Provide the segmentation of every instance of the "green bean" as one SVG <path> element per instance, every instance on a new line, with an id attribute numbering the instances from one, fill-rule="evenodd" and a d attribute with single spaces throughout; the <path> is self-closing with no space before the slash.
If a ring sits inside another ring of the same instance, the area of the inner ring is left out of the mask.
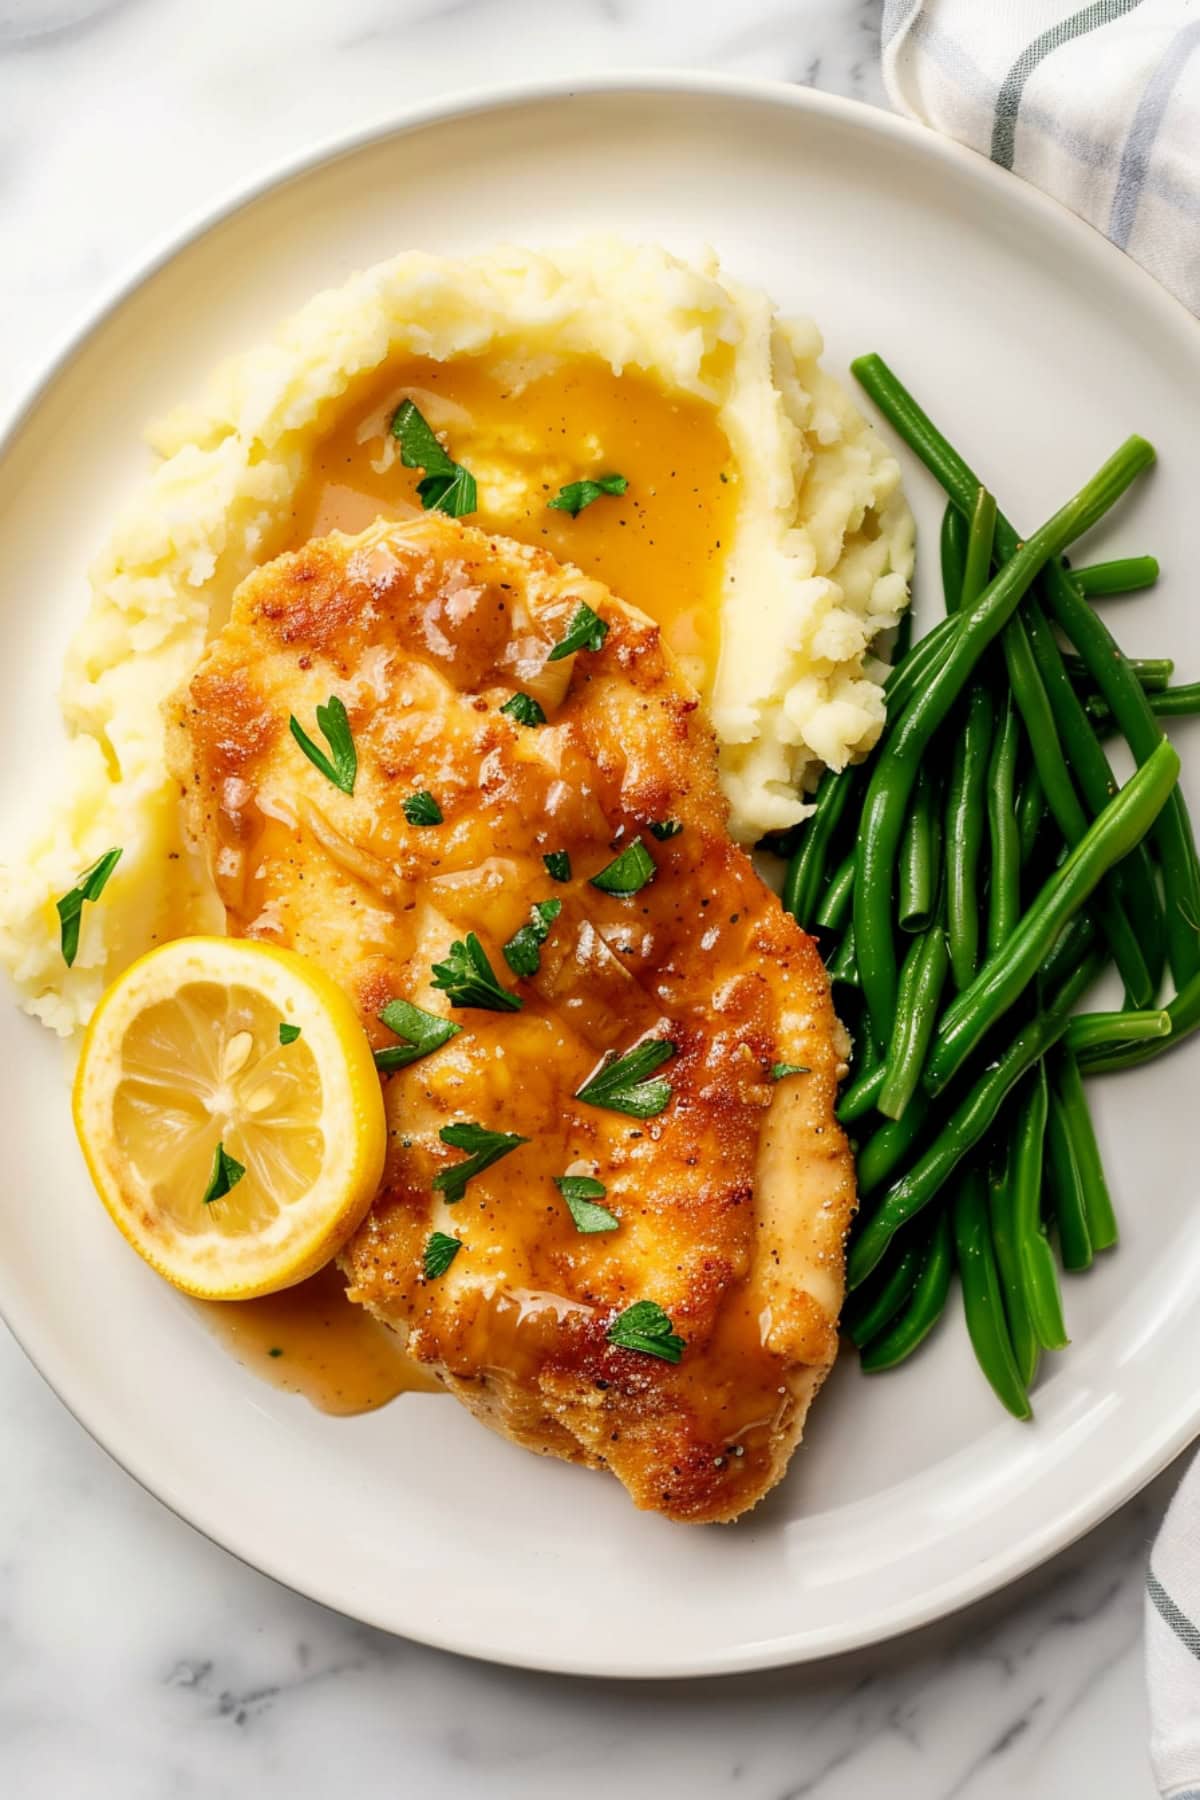
<path id="1" fill-rule="evenodd" d="M 810 816 L 800 842 L 789 862 L 782 890 L 782 903 L 804 928 L 808 926 L 822 893 L 829 851 L 850 800 L 866 773 L 861 763 L 837 771 L 825 770 L 815 794 L 815 810 Z M 883 685 L 891 710 L 900 711 L 945 657 L 956 628 L 954 622 L 944 619 L 893 667 Z"/>
<path id="2" fill-rule="evenodd" d="M 949 966 L 949 952 L 944 932 L 939 922 L 918 940 L 902 971 L 896 1018 L 887 1054 L 885 1079 L 878 1091 L 877 1109 L 891 1120 L 901 1120 L 920 1085 L 922 1071 L 936 1024 L 940 999 Z M 914 963 L 910 989 L 906 990 L 904 975 Z"/>
<path id="3" fill-rule="evenodd" d="M 1060 1253 L 1064 1268 L 1072 1272 L 1081 1272 L 1090 1267 L 1093 1259 L 1082 1178 L 1058 1097 L 1052 1092 L 1049 1105 L 1046 1138 L 1046 1160 L 1050 1201 L 1058 1229 Z"/>
<path id="4" fill-rule="evenodd" d="M 1112 1249 L 1118 1242 L 1119 1230 L 1078 1065 L 1066 1043 L 1059 1046 L 1052 1063 L 1052 1083 L 1081 1180 L 1088 1231 L 1093 1251 Z"/>
<path id="5" fill-rule="evenodd" d="M 1096 943 L 1099 935 L 1090 912 L 1081 911 L 1055 942 L 1038 973 L 1039 986 L 1043 992 L 1053 995 L 1059 983 L 1074 970 Z"/>
<path id="6" fill-rule="evenodd" d="M 1019 629 L 1005 630 L 1003 645 L 1011 689 L 1023 721 L 1046 804 L 1064 838 L 1071 842 L 1076 841 L 1086 827 L 1086 819 L 1060 744 L 1054 717 L 1023 621 L 1015 620 L 1011 624 Z M 1026 603 L 1026 613 L 1033 607 L 1031 600 Z"/>
<path id="7" fill-rule="evenodd" d="M 845 926 L 850 909 L 855 865 L 855 857 L 852 851 L 831 878 L 815 914 L 815 923 L 818 928 L 833 931 L 841 931 Z"/>
<path id="8" fill-rule="evenodd" d="M 1075 1007 L 1084 994 L 1104 972 L 1107 962 L 1106 953 L 1101 949 L 1092 949 L 1083 955 L 1073 968 L 1068 971 L 1057 988 L 1045 985 L 1045 1006 L 1055 1011 L 1069 1012 Z"/>
<path id="9" fill-rule="evenodd" d="M 877 1264 L 896 1232 L 935 1198 L 960 1162 L 978 1145 L 992 1126 L 1006 1095 L 1060 1037 L 1067 1027 L 1067 1013 L 1056 1006 L 1038 1013 L 1012 1040 L 998 1058 L 986 1066 L 913 1166 L 885 1193 L 869 1218 L 861 1215 L 847 1264 L 850 1287 L 858 1286 Z M 918 1108 L 916 1095 L 901 1122 L 883 1131 L 899 1131 Z"/>
<path id="10" fill-rule="evenodd" d="M 840 1124 L 848 1125 L 867 1115 L 875 1106 L 887 1076 L 887 1062 L 881 1060 L 860 1073 L 844 1091 L 837 1106 L 836 1115 Z"/>
<path id="11" fill-rule="evenodd" d="M 917 1240 L 903 1249 L 887 1268 L 878 1270 L 874 1281 L 847 1302 L 841 1322 L 842 1328 L 856 1347 L 861 1348 L 882 1331 L 898 1313 L 911 1293 L 926 1250 L 925 1242 Z"/>
<path id="12" fill-rule="evenodd" d="M 949 501 L 943 514 L 940 541 L 940 558 L 945 612 L 951 616 L 960 609 L 966 561 L 968 530 L 966 517 Z"/>
<path id="13" fill-rule="evenodd" d="M 972 1167 L 960 1181 L 954 1196 L 952 1219 L 968 1331 L 979 1366 L 1001 1402 L 1015 1416 L 1023 1419 L 1032 1416 L 1028 1395 L 1016 1361 L 1006 1319 L 990 1229 L 984 1179 L 980 1171 Z"/>
<path id="14" fill-rule="evenodd" d="M 1141 839 L 1160 812 L 1179 776 L 1179 757 L 1171 745 L 1163 742 L 1103 811 L 1045 885 L 1005 947 L 987 962 L 973 983 L 953 1001 L 943 1017 L 926 1069 L 925 1086 L 937 1094 L 992 1026 L 1022 994 L 1064 926 L 1082 906 L 1107 871 Z"/>
<path id="15" fill-rule="evenodd" d="M 1089 598 L 1133 593 L 1153 585 L 1158 580 L 1159 564 L 1150 554 L 1104 562 L 1071 570 L 1071 577 L 1082 595 Z"/>
<path id="16" fill-rule="evenodd" d="M 1129 667 L 1137 678 L 1144 692 L 1151 694 L 1165 690 L 1168 686 L 1175 669 L 1175 661 L 1165 658 L 1127 658 Z M 1067 674 L 1076 685 L 1090 686 L 1091 678 L 1088 668 L 1077 655 L 1067 654 L 1062 658 Z"/>
<path id="17" fill-rule="evenodd" d="M 1200 1027 L 1200 974 L 1198 974 L 1169 1002 L 1165 1010 L 1171 1023 L 1171 1034 L 1165 1039 L 1122 1044 L 1105 1050 L 1082 1053 L 1080 1059 L 1082 1068 L 1089 1074 L 1112 1072 L 1147 1062 L 1172 1049 Z"/>
<path id="18" fill-rule="evenodd" d="M 847 928 L 831 960 L 827 965 L 830 982 L 857 988 L 861 986 L 861 977 L 857 961 L 854 926 L 852 921 Z"/>
<path id="19" fill-rule="evenodd" d="M 987 776 L 987 808 L 990 854 L 990 880 L 987 905 L 986 954 L 990 956 L 1009 938 L 1020 916 L 1020 836 L 1015 800 L 1015 776 L 1020 747 L 1020 724 L 1011 692 L 1006 695 L 1000 726 L 993 745 Z"/>
<path id="20" fill-rule="evenodd" d="M 932 923 L 927 931 L 913 935 L 901 968 L 897 993 L 897 1008 L 891 1035 L 882 1060 L 883 1078 L 876 1089 L 874 1098 L 876 1104 L 888 1076 L 888 1069 L 894 1067 L 898 1044 L 898 1036 L 905 1024 L 911 1022 L 914 1016 L 915 991 L 931 938 L 941 934 L 940 912 L 938 921 Z M 888 1114 L 896 1118 L 900 1114 Z"/>
<path id="21" fill-rule="evenodd" d="M 1138 762 L 1145 761 L 1161 738 L 1161 727 L 1109 631 L 1056 559 L 1047 564 L 1045 591 L 1052 612 L 1112 708 Z M 1200 917 L 1200 870 L 1190 820 L 1182 795 L 1176 791 L 1161 812 L 1153 833 L 1163 870 L 1169 962 L 1178 988 L 1200 969 L 1200 939 L 1193 928 Z M 980 482 L 878 356 L 859 358 L 851 369 L 895 428 L 965 514 L 971 509 Z M 997 514 L 996 549 L 1000 556 L 1011 556 L 1020 539 L 1005 516 Z"/>
<path id="22" fill-rule="evenodd" d="M 1076 1056 L 1119 1045 L 1170 1038 L 1172 1026 L 1170 1013 L 1166 1009 L 1112 1012 L 1095 1012 L 1079 1015 L 1072 1020 L 1064 1042 Z"/>
<path id="23" fill-rule="evenodd" d="M 799 846 L 789 862 L 781 897 L 784 909 L 791 913 L 801 927 L 807 929 L 812 922 L 821 893 L 830 846 L 856 786 L 858 771 L 852 767 L 837 772 L 826 769 L 816 791 L 814 813 L 809 817 Z"/>
<path id="24" fill-rule="evenodd" d="M 989 1167 L 987 1188 L 991 1238 L 1002 1290 L 1009 1335 L 1017 1369 L 1023 1384 L 1028 1388 L 1035 1374 L 1040 1354 L 1040 1344 L 1032 1324 L 1025 1297 L 1016 1229 L 1015 1192 L 1012 1176 L 1013 1154 L 997 1159 Z"/>
<path id="25" fill-rule="evenodd" d="M 894 665 L 884 682 L 890 713 L 899 714 L 944 660 L 957 634 L 957 625 L 953 620 L 943 619 L 920 639 L 902 660 Z"/>
<path id="26" fill-rule="evenodd" d="M 1162 740 L 1162 726 L 1102 620 L 1078 594 L 1062 570 L 1050 568 L 1044 588 L 1054 618 L 1080 654 L 1139 763 L 1144 763 Z M 1153 833 L 1163 879 L 1168 960 L 1177 987 L 1182 988 L 1200 969 L 1200 939 L 1195 928 L 1200 917 L 1200 869 L 1189 815 L 1181 794 L 1176 791 L 1163 808 Z"/>
<path id="27" fill-rule="evenodd" d="M 1089 823 L 1064 756 L 1054 716 L 1023 619 L 1014 616 L 1005 630 L 1003 645 L 1012 690 L 1025 725 L 1050 812 L 1069 847 L 1081 842 Z M 1133 1003 L 1142 1007 L 1154 997 L 1150 973 L 1134 927 L 1126 914 L 1116 884 L 1108 884 L 1097 905 L 1097 914 Z M 1103 755 L 1084 719 L 1082 725 L 1102 759 Z M 1034 602 L 1030 600 L 1025 611 L 1032 616 Z M 1111 796 L 1106 792 L 1101 808 Z"/>
<path id="28" fill-rule="evenodd" d="M 1166 949 L 1163 913 L 1153 867 L 1146 846 L 1137 846 L 1116 876 L 1112 894 L 1113 905 L 1102 919 L 1111 942 L 1125 950 L 1117 959 L 1132 1007 L 1149 1005 L 1161 985 Z M 1032 597 L 1024 610 L 1029 641 L 1066 756 L 1077 777 L 1086 806 L 1096 817 L 1117 791 L 1117 782 L 1085 710 L 1070 681 L 1062 653 L 1036 597 Z M 1137 954 L 1128 948 L 1129 917 L 1137 921 Z"/>
<path id="29" fill-rule="evenodd" d="M 1151 711 L 1159 718 L 1190 716 L 1200 713 L 1200 682 L 1169 687 L 1148 695 Z M 1106 701 L 1099 694 L 1090 694 L 1085 700 L 1084 705 L 1088 719 L 1097 730 L 1107 729 L 1113 724 L 1113 714 Z"/>
<path id="30" fill-rule="evenodd" d="M 857 1159 L 857 1179 L 860 1198 L 865 1198 L 881 1186 L 901 1167 L 922 1133 L 930 1108 L 928 1098 L 919 1087 L 914 1093 L 901 1118 L 880 1127 L 860 1149 Z"/>
<path id="31" fill-rule="evenodd" d="M 1017 804 L 1017 814 L 1021 869 L 1024 870 L 1031 860 L 1046 815 L 1045 794 L 1035 765 L 1027 775 L 1022 785 Z"/>
<path id="32" fill-rule="evenodd" d="M 933 1328 L 944 1311 L 954 1266 L 954 1247 L 949 1213 L 944 1208 L 935 1223 L 922 1266 L 906 1308 L 886 1333 L 867 1345 L 860 1357 L 861 1366 L 866 1373 L 876 1373 L 895 1366 L 912 1354 Z"/>
<path id="33" fill-rule="evenodd" d="M 1200 711 L 1200 682 L 1169 687 L 1149 696 L 1150 709 L 1158 717 L 1190 716 Z"/>
<path id="34" fill-rule="evenodd" d="M 947 793 L 945 835 L 947 937 L 954 984 L 960 990 L 970 984 L 979 965 L 980 907 L 977 885 L 978 863 L 984 833 L 987 778 L 994 727 L 994 707 L 990 690 L 979 682 L 970 690 L 966 723 L 954 743 Z"/>
<path id="35" fill-rule="evenodd" d="M 1043 1348 L 1053 1351 L 1067 1347 L 1069 1340 L 1063 1315 L 1061 1296 L 1054 1256 L 1042 1225 L 1041 1212 L 1046 1128 L 1049 1102 L 1044 1060 L 1032 1074 L 1021 1100 L 1014 1129 L 1011 1169 L 1014 1217 L 1013 1221 L 1023 1293 L 1032 1327 Z"/>
<path id="36" fill-rule="evenodd" d="M 982 486 L 977 489 L 971 513 L 963 574 L 960 606 L 964 608 L 973 605 L 988 584 L 991 571 L 997 510 L 994 496 Z"/>
<path id="37" fill-rule="evenodd" d="M 897 968 L 892 925 L 896 858 L 906 812 L 922 757 L 989 645 L 1001 631 L 1041 567 L 1099 519 L 1154 456 L 1145 440 L 1130 438 L 1079 493 L 1069 501 L 1012 555 L 976 602 L 958 616 L 949 651 L 891 729 L 872 774 L 860 820 L 853 910 L 864 995 L 874 1037 L 881 1042 L 889 1029 L 895 1003 Z"/>
<path id="38" fill-rule="evenodd" d="M 909 933 L 924 932 L 930 924 L 936 903 L 940 874 L 942 835 L 939 782 L 926 769 L 919 774 L 905 827 L 899 858 L 898 923 L 902 931 Z"/>

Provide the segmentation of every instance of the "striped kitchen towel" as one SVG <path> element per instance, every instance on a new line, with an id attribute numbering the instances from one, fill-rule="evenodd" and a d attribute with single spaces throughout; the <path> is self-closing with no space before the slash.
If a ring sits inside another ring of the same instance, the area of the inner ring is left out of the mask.
<path id="1" fill-rule="evenodd" d="M 1097 0 L 1075 7 L 1066 0 L 885 0 L 882 27 L 884 77 L 895 107 L 982 152 L 1062 200 L 1148 269 L 1195 313 L 1200 313 L 1200 0 Z"/>
<path id="2" fill-rule="evenodd" d="M 1200 1800 L 1200 1464 L 1193 1462 L 1173 1500 L 1152 1552 L 1147 1581 L 1146 1618 L 1146 1659 L 1151 1715 L 1151 1756 L 1161 1793 L 1171 1800 Z"/>

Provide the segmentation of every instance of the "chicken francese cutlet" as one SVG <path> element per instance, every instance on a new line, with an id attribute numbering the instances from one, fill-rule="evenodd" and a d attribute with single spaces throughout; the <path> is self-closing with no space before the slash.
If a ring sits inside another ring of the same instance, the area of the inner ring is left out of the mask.
<path id="1" fill-rule="evenodd" d="M 710 725 L 650 620 L 550 556 L 435 515 L 316 540 L 251 575 L 237 594 L 231 618 L 170 710 L 170 752 L 190 827 L 207 852 L 232 933 L 290 947 L 319 962 L 349 992 L 377 1051 L 414 1049 L 384 1081 L 390 1140 L 378 1199 L 341 1258 L 352 1298 L 378 1316 L 481 1420 L 530 1449 L 613 1470 L 640 1506 L 692 1521 L 734 1519 L 782 1476 L 810 1401 L 836 1354 L 843 1243 L 854 1194 L 850 1154 L 832 1111 L 844 1045 L 819 957 L 728 836 Z M 357 765 L 349 793 L 298 752 L 291 720 L 309 728 L 334 693 L 343 698 Z"/>

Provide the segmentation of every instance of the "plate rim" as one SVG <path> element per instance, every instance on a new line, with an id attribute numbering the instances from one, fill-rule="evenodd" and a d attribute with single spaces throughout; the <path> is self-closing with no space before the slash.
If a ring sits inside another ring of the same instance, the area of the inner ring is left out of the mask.
<path id="1" fill-rule="evenodd" d="M 869 103 L 777 79 L 682 68 L 646 66 L 617 71 L 477 85 L 393 109 L 354 131 L 331 134 L 302 150 L 288 154 L 189 212 L 183 223 L 159 234 L 79 312 L 0 413 L 0 462 L 49 391 L 93 336 L 126 302 L 192 244 L 279 188 L 374 145 L 435 126 L 581 96 L 726 98 L 838 120 L 877 138 L 920 144 L 924 152 L 1011 198 L 1013 179 L 1021 181 L 1021 202 L 1099 257 L 1170 329 L 1200 332 L 1200 324 L 1178 298 L 1068 206 L 966 146 L 915 121 Z M 402 1631 L 378 1609 L 356 1605 L 349 1611 L 331 1581 L 275 1564 L 260 1546 L 243 1546 L 226 1522 L 207 1522 L 146 1455 L 116 1445 L 105 1425 L 89 1421 L 87 1404 L 61 1370 L 52 1378 L 33 1348 L 38 1328 L 0 1272 L 0 1316 L 36 1372 L 96 1445 L 141 1488 L 208 1541 L 286 1589 L 382 1631 L 478 1661 L 550 1674 L 629 1680 L 697 1679 L 815 1662 L 889 1641 L 940 1621 L 1007 1587 L 1074 1543 L 1134 1497 L 1200 1434 L 1200 1393 L 1123 1459 L 1113 1480 L 1038 1532 L 930 1591 L 922 1605 L 909 1600 L 882 1607 L 853 1626 L 828 1626 L 786 1638 L 735 1644 L 720 1656 L 707 1650 L 697 1658 L 641 1663 L 607 1657 L 549 1656 L 473 1641 L 431 1624 Z"/>

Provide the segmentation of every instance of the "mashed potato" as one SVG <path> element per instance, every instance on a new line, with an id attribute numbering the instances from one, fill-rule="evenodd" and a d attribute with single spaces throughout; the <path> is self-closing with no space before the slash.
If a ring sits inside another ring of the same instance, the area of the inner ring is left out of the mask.
<path id="1" fill-rule="evenodd" d="M 208 637 L 223 624 L 237 583 L 286 545 L 297 494 L 340 397 L 392 358 L 516 357 L 525 375 L 579 357 L 638 371 L 666 392 L 711 408 L 736 470 L 734 529 L 722 553 L 716 666 L 695 669 L 711 705 L 734 834 L 746 842 L 799 821 L 821 765 L 839 767 L 870 749 L 883 721 L 883 698 L 870 648 L 906 606 L 914 537 L 895 462 L 839 385 L 818 366 L 822 342 L 814 325 L 781 319 L 766 296 L 725 280 L 714 261 L 690 266 L 659 249 L 604 241 L 542 254 L 504 248 L 459 261 L 408 252 L 318 296 L 263 345 L 223 367 L 200 403 L 177 410 L 149 434 L 159 464 L 118 522 L 91 573 L 92 605 L 68 656 L 61 701 L 73 739 L 67 780 L 35 841 L 9 860 L 0 877 L 0 953 L 29 1009 L 65 1036 L 86 1020 L 104 986 L 134 956 L 165 935 L 221 928 L 212 891 L 185 848 L 163 753 L 162 701 L 192 670 Z M 62 964 L 54 903 L 88 864 L 114 844 L 125 852 L 101 905 L 86 907 L 74 968 Z"/>

